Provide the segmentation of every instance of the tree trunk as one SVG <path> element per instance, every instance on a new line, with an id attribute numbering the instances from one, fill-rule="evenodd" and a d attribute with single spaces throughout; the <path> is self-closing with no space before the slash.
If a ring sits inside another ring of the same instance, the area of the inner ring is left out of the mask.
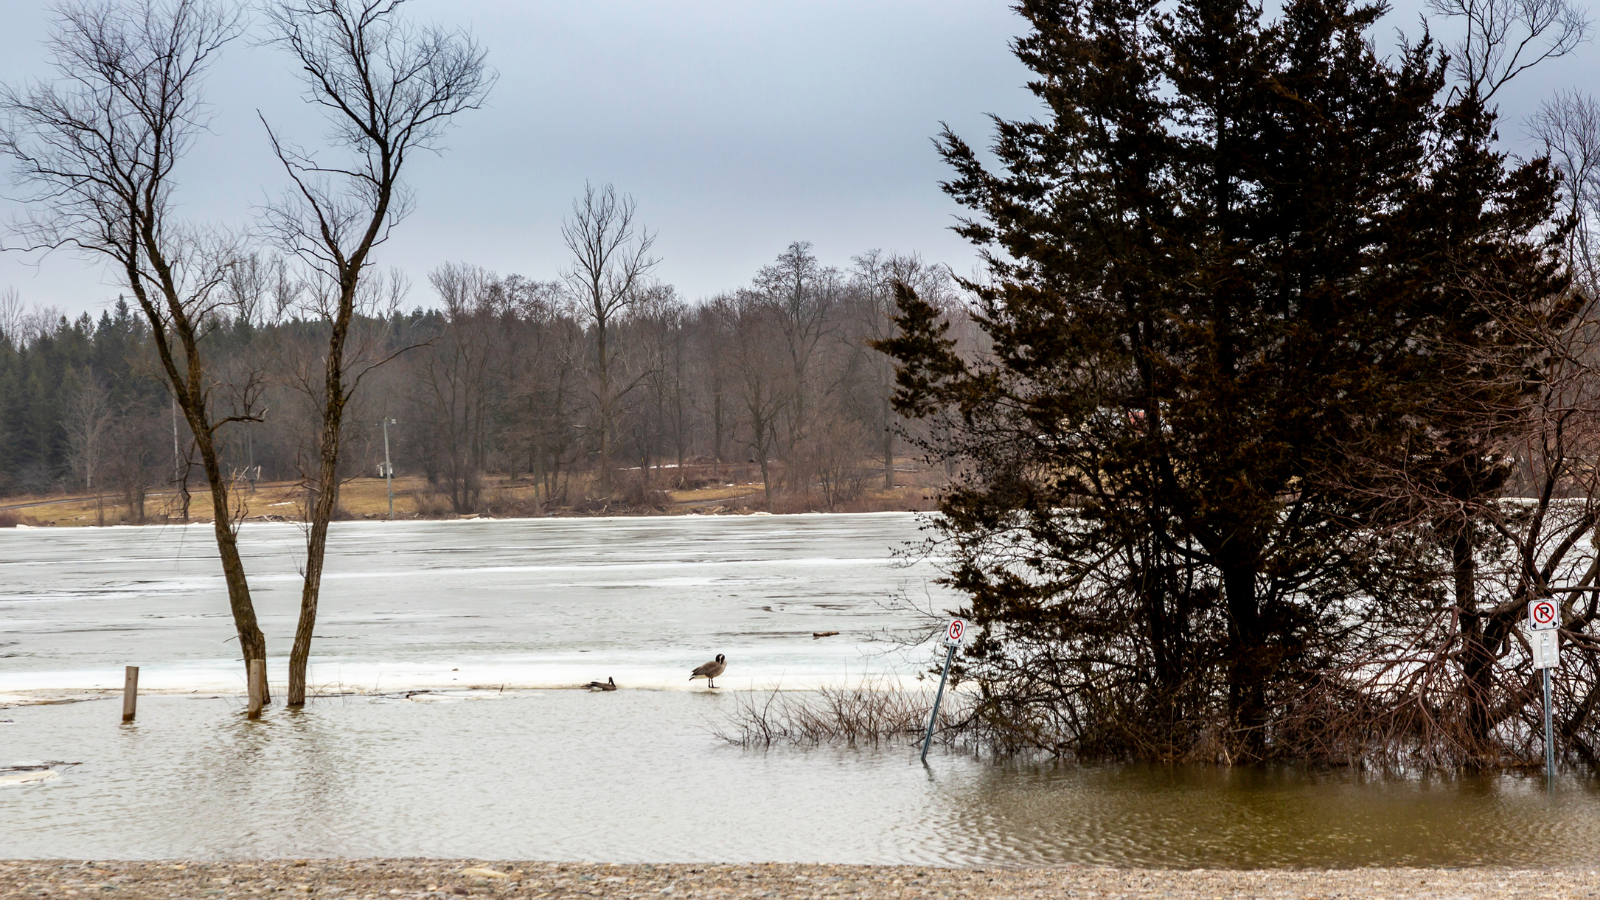
<path id="1" fill-rule="evenodd" d="M 324 567 L 326 540 L 333 509 L 337 501 L 337 481 L 328 479 L 329 470 L 337 467 L 337 435 L 330 464 L 330 455 L 325 444 L 319 474 L 324 486 L 317 492 L 307 546 L 308 550 L 300 611 L 290 658 L 288 706 L 303 707 L 306 694 L 306 675 L 315 627 L 320 593 L 320 582 Z"/>
<path id="2" fill-rule="evenodd" d="M 610 398 L 606 332 L 604 318 L 598 319 L 596 336 L 598 353 L 597 366 L 599 386 L 598 397 L 600 453 L 600 474 L 598 488 L 602 495 L 609 497 L 612 489 L 611 453 L 610 436 L 612 412 Z"/>
<path id="3" fill-rule="evenodd" d="M 182 522 L 186 524 L 190 521 L 190 512 L 192 499 L 188 482 L 190 471 L 189 463 L 193 456 L 186 460 L 178 485 L 181 504 L 181 512 Z"/>
<path id="4" fill-rule="evenodd" d="M 1266 680 L 1269 675 L 1256 592 L 1256 567 L 1245 563 L 1236 563 L 1221 568 L 1230 616 L 1229 628 L 1230 646 L 1229 698 L 1231 723 L 1241 741 L 1240 745 L 1246 758 L 1258 759 L 1264 754 L 1266 711 L 1265 694 Z"/>
<path id="5" fill-rule="evenodd" d="M 265 660 L 265 641 L 254 611 L 246 575 L 232 522 L 228 485 L 222 473 L 221 464 L 209 435 L 204 438 L 195 436 L 213 502 L 213 526 L 229 597 L 230 608 L 235 622 L 248 683 L 251 661 Z M 263 684 L 263 702 L 271 703 L 270 693 Z"/>
<path id="6" fill-rule="evenodd" d="M 762 475 L 765 501 L 767 510 L 770 512 L 772 507 L 772 492 L 771 490 L 767 456 L 765 452 L 761 452 L 760 469 Z"/>
<path id="7" fill-rule="evenodd" d="M 723 399 L 720 390 L 715 390 L 713 394 L 713 443 L 714 475 L 720 480 L 722 476 L 723 449 Z"/>
<path id="8" fill-rule="evenodd" d="M 300 612 L 290 658 L 288 701 L 290 707 L 304 706 L 306 692 L 306 674 L 316 622 L 329 525 L 337 505 L 339 484 L 337 470 L 342 438 L 342 416 L 346 399 L 343 384 L 343 360 L 356 287 L 353 276 L 350 283 L 344 286 L 344 298 L 331 329 L 328 354 L 325 361 L 324 403 L 319 441 L 319 460 L 314 501 L 311 505 L 311 518 Z"/>
<path id="9" fill-rule="evenodd" d="M 883 436 L 884 486 L 887 491 L 895 488 L 894 452 L 894 433 L 890 424 L 892 411 L 892 400 L 889 395 L 885 395 L 882 401 L 884 421 Z"/>
<path id="10" fill-rule="evenodd" d="M 1468 734 L 1479 743 L 1487 742 L 1491 725 L 1489 708 L 1493 695 L 1492 679 L 1494 660 L 1486 644 L 1483 619 L 1476 605 L 1476 577 L 1475 542 L 1469 526 L 1464 523 L 1457 527 L 1452 543 L 1452 557 L 1453 585 L 1462 645 L 1461 659 L 1466 723 Z"/>

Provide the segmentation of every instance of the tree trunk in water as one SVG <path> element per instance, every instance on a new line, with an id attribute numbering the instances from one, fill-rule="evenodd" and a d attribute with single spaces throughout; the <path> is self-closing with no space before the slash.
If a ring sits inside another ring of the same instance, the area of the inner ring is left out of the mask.
<path id="1" fill-rule="evenodd" d="M 1265 751 L 1265 681 L 1269 674 L 1256 595 L 1256 567 L 1245 564 L 1235 564 L 1223 568 L 1223 578 L 1230 618 L 1230 661 L 1229 688 L 1230 718 L 1246 757 L 1259 758 Z"/>
<path id="2" fill-rule="evenodd" d="M 307 542 L 307 557 L 300 612 L 290 658 L 288 705 L 292 707 L 304 706 L 306 691 L 306 674 L 316 621 L 328 530 L 337 502 L 338 489 L 337 470 L 340 430 L 339 421 L 325 421 L 321 437 L 321 448 L 317 490 L 312 506 L 311 525 Z"/>
<path id="3" fill-rule="evenodd" d="M 326 444 L 319 473 L 323 486 L 317 493 L 307 545 L 308 550 L 300 611 L 290 658 L 288 705 L 292 707 L 304 706 L 306 693 L 306 674 L 315 627 L 325 555 L 327 533 L 337 498 L 338 487 L 336 477 L 330 478 L 330 469 L 335 469 L 337 462 L 337 435 L 330 465 Z"/>
<path id="4" fill-rule="evenodd" d="M 1475 542 L 1467 524 L 1459 525 L 1452 541 L 1452 563 L 1455 599 L 1460 624 L 1464 700 L 1466 707 L 1466 727 L 1471 737 L 1481 743 L 1487 743 L 1490 727 L 1489 705 L 1492 694 L 1493 657 L 1486 645 L 1483 620 L 1476 604 Z"/>
<path id="5" fill-rule="evenodd" d="M 315 627 L 329 526 L 337 505 L 339 484 L 337 470 L 341 446 L 343 408 L 347 399 L 343 387 L 343 352 L 353 308 L 355 283 L 345 285 L 345 299 L 331 330 L 328 355 L 325 362 L 324 403 L 319 441 L 319 463 L 314 501 L 311 505 L 311 520 L 307 543 L 307 557 L 300 612 L 290 658 L 288 701 L 290 707 L 304 706 L 306 691 L 306 674 Z"/>
<path id="6" fill-rule="evenodd" d="M 265 641 L 254 612 L 245 571 L 238 548 L 236 534 L 232 525 L 228 485 L 222 474 L 220 462 L 210 439 L 196 440 L 213 501 L 213 525 L 233 616 L 241 648 L 248 684 L 250 664 L 255 660 L 265 661 Z M 263 701 L 270 703 L 270 693 L 263 693 Z"/>

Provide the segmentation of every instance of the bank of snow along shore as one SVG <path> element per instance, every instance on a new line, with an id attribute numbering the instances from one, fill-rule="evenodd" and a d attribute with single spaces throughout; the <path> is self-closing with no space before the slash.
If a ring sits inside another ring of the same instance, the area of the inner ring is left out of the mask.
<path id="1" fill-rule="evenodd" d="M 774 864 L 769 865 L 544 863 L 471 860 L 376 859 L 372 860 L 146 861 L 0 861 L 0 898 L 74 897 L 151 898 L 251 898 L 271 896 L 371 900 L 394 898 L 525 897 L 674 898 L 701 897 L 737 900 L 748 898 L 1071 898 L 1172 898 L 1180 900 L 1223 898 L 1532 898 L 1590 898 L 1600 896 L 1600 869 L 1509 870 L 1503 868 L 1299 870 L 1150 870 L 1068 866 L 1044 869 Z"/>

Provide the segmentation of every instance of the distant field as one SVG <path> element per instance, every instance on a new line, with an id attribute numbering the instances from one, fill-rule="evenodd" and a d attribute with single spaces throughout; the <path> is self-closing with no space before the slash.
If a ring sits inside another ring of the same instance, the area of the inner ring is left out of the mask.
<path id="1" fill-rule="evenodd" d="M 763 509 L 765 501 L 761 483 L 740 481 L 690 490 L 651 491 L 644 502 L 585 500 L 567 505 L 540 505 L 542 494 L 531 481 L 486 476 L 479 513 L 457 514 L 447 494 L 421 476 L 406 476 L 393 479 L 395 518 L 521 517 L 537 515 L 636 515 L 742 513 Z M 0 526 L 15 524 L 65 527 L 122 524 L 130 520 L 122 494 L 71 494 L 54 496 L 11 497 L 0 502 Z M 241 489 L 233 497 L 247 519 L 302 520 L 305 494 L 296 482 L 273 482 Z M 836 504 L 836 512 L 933 509 L 933 488 L 916 484 L 918 473 L 906 473 L 913 486 L 863 491 L 858 497 Z M 390 514 L 385 480 L 363 477 L 347 482 L 340 491 L 342 519 L 382 519 Z M 182 521 L 182 501 L 175 490 L 149 492 L 144 503 L 146 522 Z M 821 497 L 807 494 L 776 494 L 774 512 L 828 511 Z M 189 520 L 205 521 L 212 519 L 210 490 L 195 489 L 190 495 Z M 569 489 L 569 497 L 583 497 L 581 489 Z"/>

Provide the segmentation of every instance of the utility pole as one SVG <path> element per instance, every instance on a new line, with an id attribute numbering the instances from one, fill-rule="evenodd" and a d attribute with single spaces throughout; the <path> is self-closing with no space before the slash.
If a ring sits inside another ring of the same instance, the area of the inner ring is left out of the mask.
<path id="1" fill-rule="evenodd" d="M 392 479 L 392 464 L 390 460 L 389 440 L 387 434 L 387 429 L 390 424 L 398 424 L 394 418 L 386 418 L 382 421 L 385 456 L 384 469 L 388 498 L 388 517 L 391 522 L 394 518 Z"/>

